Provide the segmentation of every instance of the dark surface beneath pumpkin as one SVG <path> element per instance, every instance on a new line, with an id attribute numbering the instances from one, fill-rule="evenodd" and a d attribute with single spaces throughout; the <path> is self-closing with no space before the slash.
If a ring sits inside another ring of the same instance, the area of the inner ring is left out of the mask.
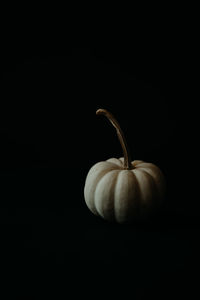
<path id="1" fill-rule="evenodd" d="M 37 294 L 41 288 L 45 291 L 59 295 L 66 295 L 69 291 L 75 293 L 81 292 L 89 297 L 97 290 L 99 295 L 107 294 L 111 295 L 120 294 L 124 296 L 130 293 L 135 296 L 148 294 L 163 299 L 170 297 L 172 291 L 177 295 L 191 292 L 191 288 L 196 291 L 198 283 L 195 275 L 199 264 L 198 258 L 199 246 L 197 239 L 199 232 L 199 221 L 180 212 L 171 212 L 166 210 L 151 221 L 139 224 L 120 225 L 109 223 L 91 214 L 84 203 L 83 194 L 84 172 L 80 180 L 80 171 L 76 169 L 26 169 L 1 176 L 1 270 L 5 282 L 12 283 L 12 289 L 18 293 L 21 289 L 28 294 L 32 291 Z"/>
<path id="2" fill-rule="evenodd" d="M 55 299 L 64 298 L 71 292 L 76 296 L 79 292 L 88 298 L 121 296 L 126 300 L 130 295 L 135 299 L 179 299 L 186 295 L 195 295 L 198 291 L 198 280 L 196 273 L 199 267 L 199 247 L 198 242 L 200 223 L 199 203 L 191 186 L 191 178 L 185 177 L 190 167 L 182 162 L 193 152 L 185 140 L 191 141 L 188 125 L 185 124 L 185 108 L 187 72 L 183 72 L 181 57 L 175 59 L 166 48 L 158 54 L 155 50 L 157 44 L 151 38 L 147 41 L 154 47 L 146 52 L 130 44 L 120 48 L 95 41 L 85 47 L 76 46 L 65 48 L 65 55 L 52 55 L 46 50 L 38 55 L 32 55 L 28 52 L 13 53 L 5 51 L 2 61 L 1 94 L 1 110 L 2 114 L 0 131 L 1 145 L 0 189 L 1 251 L 1 270 L 8 294 L 34 296 L 38 299 L 41 295 L 55 295 Z M 108 108 L 115 115 L 124 130 L 133 158 L 153 162 L 161 168 L 166 176 L 168 188 L 166 202 L 162 210 L 154 219 L 147 222 L 122 225 L 107 222 L 92 215 L 85 205 L 83 194 L 84 183 L 89 168 L 96 162 L 112 157 L 123 156 L 114 130 L 104 118 L 96 117 L 95 112 L 98 107 Z M 178 51 L 178 45 L 174 48 Z"/>

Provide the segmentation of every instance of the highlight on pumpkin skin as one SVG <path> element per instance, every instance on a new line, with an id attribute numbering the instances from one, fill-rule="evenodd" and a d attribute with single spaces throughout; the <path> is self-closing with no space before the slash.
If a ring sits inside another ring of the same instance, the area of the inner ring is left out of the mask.
<path id="1" fill-rule="evenodd" d="M 131 159 L 128 148 L 126 140 L 122 130 L 118 122 L 115 118 L 110 112 L 105 109 L 98 109 L 96 112 L 97 115 L 102 115 L 106 116 L 111 123 L 115 128 L 116 129 L 119 140 L 122 147 L 123 152 L 124 156 L 124 169 L 131 170 L 129 169 L 133 169 L 133 167 L 131 163 Z"/>

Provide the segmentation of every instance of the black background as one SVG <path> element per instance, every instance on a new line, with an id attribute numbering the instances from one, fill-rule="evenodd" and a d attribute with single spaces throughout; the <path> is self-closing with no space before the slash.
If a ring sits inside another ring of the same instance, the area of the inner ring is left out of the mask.
<path id="1" fill-rule="evenodd" d="M 198 198 L 195 193 L 192 172 L 196 160 L 191 132 L 193 121 L 189 121 L 195 110 L 189 95 L 195 84 L 191 77 L 193 72 L 191 61 L 193 50 L 187 47 L 189 42 L 184 26 L 157 26 L 149 28 L 147 22 L 143 29 L 141 25 L 119 38 L 117 33 L 106 36 L 95 31 L 87 41 L 84 35 L 76 36 L 75 31 L 69 30 L 76 38 L 69 38 L 67 33 L 56 34 L 41 32 L 35 36 L 28 31 L 21 36 L 15 33 L 3 42 L 1 58 L 0 148 L 1 206 L 0 210 L 1 226 L 1 272 L 7 287 L 7 293 L 12 292 L 16 297 L 30 299 L 53 295 L 57 298 L 66 298 L 72 292 L 75 296 L 80 292 L 89 298 L 121 295 L 124 299 L 131 295 L 133 299 L 153 298 L 164 299 L 178 299 L 184 295 L 196 294 L 198 290 L 198 259 L 199 209 Z M 95 111 L 99 108 L 106 108 L 116 116 L 126 136 L 133 158 L 153 162 L 162 169 L 166 177 L 168 187 L 166 201 L 162 210 L 154 220 L 141 224 L 123 225 L 111 224 L 92 215 L 85 205 L 83 194 L 85 178 L 90 167 L 97 162 L 112 157 L 123 156 L 115 131 L 105 118 L 96 116 Z"/>

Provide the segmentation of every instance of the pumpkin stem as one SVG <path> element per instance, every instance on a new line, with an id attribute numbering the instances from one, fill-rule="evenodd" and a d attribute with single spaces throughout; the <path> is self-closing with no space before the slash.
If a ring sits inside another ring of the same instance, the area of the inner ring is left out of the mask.
<path id="1" fill-rule="evenodd" d="M 131 160 L 126 141 L 122 130 L 118 122 L 111 113 L 104 109 L 98 109 L 96 112 L 97 115 L 102 115 L 106 116 L 115 128 L 116 129 L 119 140 L 122 147 L 123 152 L 124 156 L 124 169 L 132 169 L 133 167 L 131 163 Z"/>

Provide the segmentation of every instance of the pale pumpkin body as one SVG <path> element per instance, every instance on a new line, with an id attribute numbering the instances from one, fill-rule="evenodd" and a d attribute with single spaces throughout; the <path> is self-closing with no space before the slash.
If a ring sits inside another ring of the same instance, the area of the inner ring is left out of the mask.
<path id="1" fill-rule="evenodd" d="M 160 205 L 164 196 L 165 188 L 165 182 L 164 177 L 160 169 L 156 165 L 137 160 L 132 162 L 133 169 L 129 170 L 125 170 L 123 167 L 124 158 L 115 159 L 117 158 L 112 158 L 105 161 L 99 162 L 92 167 L 89 172 L 86 179 L 84 191 L 85 200 L 88 207 L 93 213 L 111 221 L 115 221 L 122 223 L 133 220 L 143 219 L 147 217 L 157 209 Z"/>

